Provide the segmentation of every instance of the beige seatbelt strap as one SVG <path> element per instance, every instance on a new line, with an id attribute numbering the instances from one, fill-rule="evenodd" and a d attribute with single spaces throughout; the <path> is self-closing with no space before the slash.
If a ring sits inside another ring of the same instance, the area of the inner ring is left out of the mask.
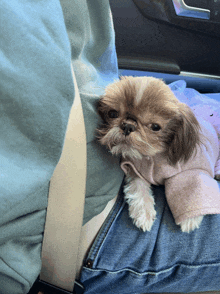
<path id="1" fill-rule="evenodd" d="M 74 73 L 73 74 L 75 89 L 75 100 L 70 112 L 64 145 L 61 157 L 52 177 L 50 184 L 47 214 L 42 251 L 42 268 L 39 279 L 48 283 L 71 292 L 73 291 L 75 276 L 79 242 L 81 230 L 84 206 L 86 175 L 86 142 L 85 129 L 81 102 Z"/>

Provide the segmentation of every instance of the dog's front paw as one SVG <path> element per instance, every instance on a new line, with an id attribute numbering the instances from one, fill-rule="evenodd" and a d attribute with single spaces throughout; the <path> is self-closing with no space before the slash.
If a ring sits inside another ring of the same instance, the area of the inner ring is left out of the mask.
<path id="1" fill-rule="evenodd" d="M 203 216 L 197 216 L 199 217 L 190 218 L 180 223 L 181 228 L 182 232 L 186 232 L 189 233 L 194 230 L 194 229 L 199 228 L 200 225 L 203 219 Z"/>
<path id="2" fill-rule="evenodd" d="M 156 217 L 156 212 L 154 206 L 155 205 L 154 198 L 152 193 L 150 184 L 139 178 L 132 178 L 128 180 L 128 184 L 126 185 L 124 190 L 125 194 L 125 198 L 129 206 L 129 215 L 132 219 L 135 226 L 141 229 L 145 232 L 146 231 L 150 231 Z"/>
<path id="3" fill-rule="evenodd" d="M 150 231 L 156 218 L 156 212 L 153 205 L 152 205 L 146 209 L 146 207 L 135 207 L 131 205 L 129 208 L 129 213 L 131 218 L 132 218 L 135 225 L 137 227 L 145 232 L 146 231 Z"/>

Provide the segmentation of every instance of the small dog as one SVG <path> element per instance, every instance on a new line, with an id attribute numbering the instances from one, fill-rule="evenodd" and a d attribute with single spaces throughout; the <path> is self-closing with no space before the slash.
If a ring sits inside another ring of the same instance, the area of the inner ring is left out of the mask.
<path id="1" fill-rule="evenodd" d="M 117 81 L 106 88 L 105 94 L 100 100 L 98 106 L 98 112 L 103 120 L 103 124 L 99 130 L 99 141 L 104 145 L 115 155 L 120 155 L 123 159 L 140 160 L 143 158 L 149 158 L 161 155 L 165 156 L 167 161 L 170 166 L 174 166 L 179 162 L 187 162 L 192 156 L 197 146 L 201 145 L 200 126 L 192 110 L 186 104 L 182 103 L 178 100 L 170 89 L 162 80 L 151 77 L 122 77 L 121 80 Z M 126 175 L 125 198 L 129 206 L 129 213 L 136 226 L 144 231 L 150 231 L 156 217 L 155 204 L 153 194 L 151 188 L 151 184 L 138 177 L 130 167 Z M 181 228 L 183 232 L 189 232 L 199 227 L 204 216 L 197 216 L 192 218 L 187 219 L 180 223 Z M 219 169 L 215 173 L 220 174 Z"/>

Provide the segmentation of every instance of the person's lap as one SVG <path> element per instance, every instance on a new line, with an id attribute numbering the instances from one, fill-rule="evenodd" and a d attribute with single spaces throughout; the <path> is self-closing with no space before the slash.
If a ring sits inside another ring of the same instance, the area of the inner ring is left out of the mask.
<path id="1" fill-rule="evenodd" d="M 118 293 L 122 294 L 176 292 L 190 292 L 215 291 L 220 290 L 220 215 L 206 215 L 200 227 L 190 234 L 181 232 L 180 227 L 176 225 L 165 199 L 164 191 L 163 187 L 153 187 L 155 196 L 157 214 L 157 218 L 150 232 L 143 232 L 136 228 L 129 217 L 127 204 L 123 201 L 123 192 L 119 193 L 118 199 L 95 240 L 85 260 L 80 279 L 80 283 L 84 285 L 86 294 L 93 293 L 103 293 L 107 294 Z"/>

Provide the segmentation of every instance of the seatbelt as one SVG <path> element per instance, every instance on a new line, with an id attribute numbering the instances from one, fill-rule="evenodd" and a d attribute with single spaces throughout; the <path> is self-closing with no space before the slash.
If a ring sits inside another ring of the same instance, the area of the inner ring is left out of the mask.
<path id="1" fill-rule="evenodd" d="M 73 69 L 72 72 L 75 89 L 75 100 L 70 112 L 69 118 L 63 150 L 60 159 L 50 182 L 48 204 L 45 229 L 42 250 L 42 267 L 40 275 L 40 283 L 52 285 L 61 289 L 71 292 L 73 291 L 76 269 L 77 256 L 83 216 L 85 194 L 86 172 L 86 142 L 84 121 L 80 97 Z"/>

